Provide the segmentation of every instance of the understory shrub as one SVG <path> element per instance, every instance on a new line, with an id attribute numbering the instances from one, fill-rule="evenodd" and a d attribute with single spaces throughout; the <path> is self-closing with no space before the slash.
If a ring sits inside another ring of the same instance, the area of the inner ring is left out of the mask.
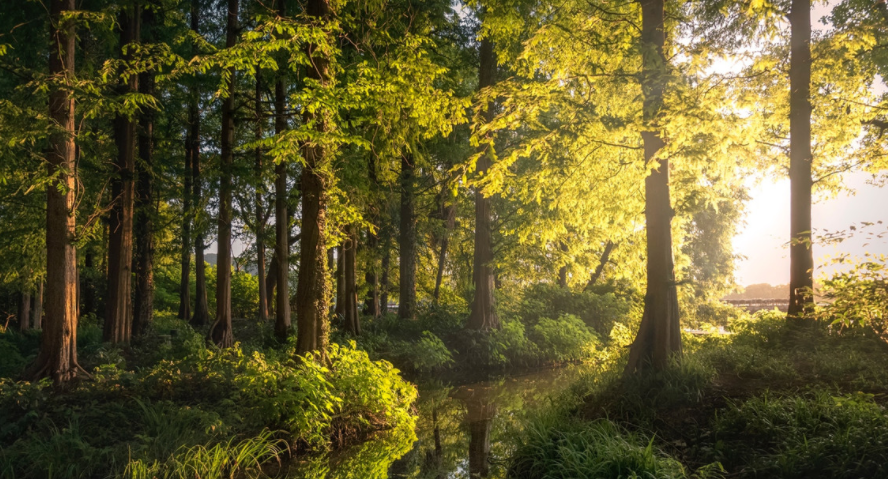
<path id="1" fill-rule="evenodd" d="M 546 359 L 563 362 L 582 359 L 590 357 L 601 342 L 598 335 L 588 329 L 581 319 L 571 314 L 564 314 L 556 320 L 542 317 L 533 328 L 533 339 Z"/>
<path id="2" fill-rule="evenodd" d="M 91 369 L 92 379 L 81 382 L 65 394 L 51 394 L 49 382 L 29 383 L 0 378 L 0 477 L 101 477 L 125 474 L 131 477 L 234 477 L 256 468 L 257 463 L 275 458 L 288 448 L 296 450 L 324 450 L 335 444 L 343 444 L 378 430 L 400 427 L 412 428 L 415 420 L 410 408 L 416 397 L 416 388 L 402 379 L 390 362 L 372 360 L 354 344 L 330 345 L 326 359 L 296 356 L 294 343 L 278 349 L 261 349 L 239 345 L 223 350 L 205 347 L 203 338 L 185 325 L 164 319 L 158 324 L 168 333 L 172 326 L 183 329 L 173 337 L 163 333 L 140 347 L 158 347 L 158 360 L 139 360 L 144 366 L 132 370 L 117 348 L 100 349 L 93 356 L 107 361 Z"/>

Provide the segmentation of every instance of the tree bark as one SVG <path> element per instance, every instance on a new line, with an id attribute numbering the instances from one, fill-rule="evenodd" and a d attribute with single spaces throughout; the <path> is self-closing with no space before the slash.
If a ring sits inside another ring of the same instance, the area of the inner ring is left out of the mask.
<path id="1" fill-rule="evenodd" d="M 494 271 L 490 264 L 493 258 L 491 227 L 491 202 L 478 187 L 475 192 L 475 226 L 473 272 L 473 279 L 475 289 L 471 312 L 466 325 L 468 329 L 486 331 L 499 328 L 500 324 L 496 309 L 494 292 L 496 287 Z M 491 86 L 495 83 L 497 61 L 492 40 L 485 38 L 480 42 L 479 55 L 479 90 Z M 490 157 L 485 154 L 478 159 L 476 168 L 478 175 L 483 177 L 490 166 Z M 494 114 L 494 106 L 491 101 L 487 106 L 484 119 L 488 122 L 492 121 Z"/>
<path id="2" fill-rule="evenodd" d="M 116 171 L 112 181 L 112 206 L 110 214 L 109 272 L 103 340 L 112 343 L 127 343 L 131 340 L 132 316 L 132 285 L 133 225 L 135 181 L 135 152 L 136 140 L 135 121 L 124 115 L 120 115 L 115 118 L 114 138 L 118 152 L 114 167 Z M 121 56 L 127 61 L 133 58 L 129 52 L 123 52 L 126 46 L 139 42 L 139 5 L 135 4 L 131 7 L 122 9 L 119 15 Z M 133 75 L 129 80 L 120 86 L 121 93 L 132 93 L 138 90 L 137 76 Z"/>
<path id="3" fill-rule="evenodd" d="M 234 126 L 235 69 L 231 67 L 229 71 L 228 93 L 222 102 L 221 161 L 221 168 L 217 232 L 216 319 L 209 333 L 211 339 L 219 348 L 227 348 L 233 346 L 231 299 L 231 253 L 232 181 Z M 239 0 L 228 0 L 226 39 L 226 48 L 230 49 L 235 46 L 237 36 Z"/>
<path id="4" fill-rule="evenodd" d="M 257 274 L 259 290 L 259 320 L 265 322 L 268 318 L 268 304 L 267 289 L 265 280 L 266 270 L 265 264 L 266 260 L 265 241 L 266 216 L 264 212 L 263 198 L 264 182 L 263 174 L 264 166 L 264 155 L 262 149 L 257 146 L 255 154 L 254 174 L 256 178 L 255 207 L 257 262 Z M 261 140 L 263 135 L 262 83 L 260 74 L 257 72 L 254 103 L 256 116 L 255 137 L 257 141 Z"/>
<path id="5" fill-rule="evenodd" d="M 334 272 L 336 289 L 335 302 L 333 310 L 334 316 L 337 318 L 343 319 L 345 315 L 345 261 L 344 244 L 335 248 L 335 254 L 336 268 Z M 328 264 L 331 264 L 334 259 L 334 248 L 328 251 Z"/>
<path id="6" fill-rule="evenodd" d="M 674 272 L 671 227 L 671 220 L 674 213 L 671 204 L 669 185 L 669 163 L 667 159 L 660 159 L 658 168 L 651 171 L 645 182 L 645 210 L 647 245 L 647 288 L 642 319 L 639 331 L 630 349 L 628 364 L 625 371 L 629 374 L 649 368 L 660 370 L 668 366 L 670 359 L 681 354 L 680 320 Z M 667 81 L 667 60 L 664 54 L 665 36 L 665 13 L 664 0 L 642 0 L 642 88 L 644 96 L 644 119 L 650 129 L 641 133 L 644 144 L 645 163 L 649 166 L 665 143 L 660 136 L 656 123 L 662 104 Z"/>
<path id="7" fill-rule="evenodd" d="M 195 172 L 199 172 L 199 165 L 195 167 L 199 152 L 199 127 L 198 92 L 195 87 L 192 92 L 188 108 L 188 130 L 185 143 L 185 166 L 184 177 L 183 210 L 180 287 L 179 294 L 180 300 L 178 318 L 187 321 L 192 321 L 191 309 L 190 286 L 191 251 L 194 245 L 191 238 L 192 225 L 194 224 L 196 212 L 192 201 L 197 194 L 192 183 Z M 199 34 L 199 9 L 200 5 L 198 0 L 191 0 L 190 27 L 195 34 Z"/>
<path id="8" fill-rule="evenodd" d="M 34 363 L 25 374 L 30 381 L 50 376 L 56 386 L 63 386 L 76 378 L 78 370 L 76 346 L 77 316 L 76 292 L 75 207 L 75 106 L 71 89 L 75 66 L 75 23 L 72 19 L 62 23 L 62 16 L 75 9 L 74 0 L 50 0 L 50 38 L 49 73 L 66 85 L 53 88 L 49 95 L 49 114 L 56 126 L 49 137 L 49 148 L 46 154 L 49 177 L 54 179 L 47 187 L 47 211 L 46 228 L 47 268 L 46 316 L 39 353 Z"/>
<path id="9" fill-rule="evenodd" d="M 368 258 L 368 266 L 365 275 L 365 280 L 368 290 L 364 305 L 364 313 L 374 318 L 378 318 L 381 314 L 380 301 L 380 290 L 378 270 L 378 254 L 379 238 L 377 233 L 371 227 L 367 233 L 367 237 L 366 248 L 369 253 Z M 380 217 L 377 205 L 374 204 L 379 185 L 376 169 L 376 165 L 375 156 L 371 154 L 368 161 L 368 174 L 370 182 L 371 201 L 369 205 L 369 217 L 372 224 L 378 224 Z"/>
<path id="10" fill-rule="evenodd" d="M 31 297 L 30 292 L 25 291 L 20 293 L 20 300 L 18 316 L 19 322 L 19 327 L 20 331 L 26 331 L 31 329 Z"/>
<path id="11" fill-rule="evenodd" d="M 404 154 L 401 158 L 401 171 L 399 256 L 399 297 L 398 318 L 410 320 L 415 319 L 416 313 L 416 236 L 414 179 L 415 165 L 412 155 Z"/>
<path id="12" fill-rule="evenodd" d="M 34 305 L 32 311 L 32 320 L 31 327 L 35 329 L 41 329 L 42 327 L 44 292 L 44 284 L 41 280 L 37 285 L 36 295 L 34 298 Z"/>
<path id="13" fill-rule="evenodd" d="M 289 264 L 290 254 L 289 234 L 290 230 L 288 206 L 289 192 L 287 186 L 287 165 L 283 160 L 275 165 L 275 247 L 277 292 L 275 306 L 275 335 L 281 341 L 285 340 L 291 328 L 291 320 L 289 281 L 288 277 L 290 268 Z M 275 84 L 275 134 L 280 136 L 288 127 L 286 112 L 286 85 L 283 76 L 279 76 Z M 280 0 L 278 14 L 282 17 L 286 15 L 285 6 L 286 1 Z"/>
<path id="14" fill-rule="evenodd" d="M 436 278 L 433 296 L 434 303 L 437 304 L 440 297 L 440 290 L 443 280 L 443 276 L 446 264 L 446 259 L 449 243 L 450 234 L 455 226 L 455 216 L 456 210 L 454 205 L 446 205 L 442 194 L 440 206 L 440 213 L 444 228 L 441 239 Z"/>
<path id="15" fill-rule="evenodd" d="M 153 320 L 154 284 L 153 270 L 154 240 L 153 154 L 154 146 L 154 110 L 147 109 L 140 114 L 138 139 L 139 159 L 136 169 L 138 179 L 135 211 L 136 215 L 136 238 L 135 255 L 136 285 L 134 305 L 133 330 L 134 337 L 143 335 Z M 142 29 L 150 43 L 154 41 L 155 15 L 154 10 L 149 8 L 142 12 Z M 146 95 L 155 96 L 155 80 L 153 70 L 139 74 L 140 91 Z"/>
<path id="16" fill-rule="evenodd" d="M 567 288 L 568 286 L 567 278 L 568 270 L 567 263 L 559 268 L 559 272 L 558 281 L 559 286 L 563 288 Z M 560 250 L 565 253 L 569 250 L 565 243 L 561 242 L 559 246 Z"/>
<path id="17" fill-rule="evenodd" d="M 590 278 L 583 291 L 588 291 L 595 285 L 602 274 L 605 267 L 609 260 L 609 257 L 612 252 L 615 245 L 609 240 L 606 244 L 601 257 L 599 263 Z"/>
<path id="18" fill-rule="evenodd" d="M 86 278 L 80 276 L 83 306 L 81 314 L 85 315 L 97 313 L 96 302 L 96 292 L 95 277 L 97 273 L 95 269 L 95 255 L 92 247 L 87 247 L 84 257 L 84 268 L 86 271 Z"/>
<path id="19" fill-rule="evenodd" d="M 329 295 L 327 279 L 326 234 L 327 181 L 322 170 L 327 159 L 323 147 L 307 141 L 302 148 L 305 162 L 301 175 L 302 205 L 302 225 L 299 276 L 296 295 L 297 309 L 297 353 L 301 355 L 315 352 L 326 358 L 329 325 L 327 321 Z M 329 81 L 329 60 L 323 52 L 318 52 L 315 44 L 307 44 L 306 53 L 311 62 L 307 70 L 307 77 L 323 85 Z M 308 15 L 319 20 L 327 20 L 331 13 L 329 0 L 308 0 L 305 8 Z M 307 124 L 314 124 L 315 129 L 323 133 L 327 128 L 323 119 L 306 110 L 303 121 Z"/>
<path id="20" fill-rule="evenodd" d="M 791 30 L 790 79 L 790 180 L 791 186 L 790 239 L 790 295 L 787 317 L 795 324 L 805 324 L 804 315 L 812 302 L 814 260 L 812 245 L 812 188 L 811 111 L 810 101 L 811 61 L 810 43 L 811 35 L 810 14 L 811 0 L 792 0 L 790 18 Z"/>
<path id="21" fill-rule="evenodd" d="M 343 274 L 344 281 L 343 294 L 344 306 L 343 310 L 345 331 L 353 336 L 357 336 L 361 334 L 360 319 L 357 304 L 357 247 L 358 241 L 357 228 L 353 223 L 346 227 L 347 238 L 342 247 L 344 269 Z"/>
<path id="22" fill-rule="evenodd" d="M 385 240 L 383 246 L 384 250 L 381 262 L 380 297 L 380 315 L 383 316 L 388 314 L 389 295 L 389 273 L 391 257 L 391 251 L 388 239 Z"/>
<path id="23" fill-rule="evenodd" d="M 206 325 L 209 321 L 206 278 L 205 247 L 205 237 L 203 225 L 198 220 L 198 215 L 202 215 L 202 186 L 200 148 L 201 142 L 201 118 L 199 108 L 199 91 L 195 89 L 189 111 L 191 147 L 192 186 L 193 196 L 192 201 L 193 213 L 191 217 L 193 227 L 195 231 L 194 247 L 195 251 L 195 298 L 194 311 L 190 321 L 193 326 L 198 327 Z M 191 9 L 191 29 L 195 34 L 199 34 L 200 10 L 200 0 L 192 0 Z"/>

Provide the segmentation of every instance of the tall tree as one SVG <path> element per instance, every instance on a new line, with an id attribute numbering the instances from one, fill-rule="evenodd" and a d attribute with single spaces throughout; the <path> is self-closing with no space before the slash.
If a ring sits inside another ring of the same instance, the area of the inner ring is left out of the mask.
<path id="1" fill-rule="evenodd" d="M 265 280 L 266 272 L 266 250 L 265 237 L 266 217 L 263 198 L 264 182 L 263 174 L 264 166 L 264 153 L 261 147 L 257 146 L 255 152 L 254 172 L 256 183 L 256 189 L 254 198 L 255 218 L 256 226 L 255 230 L 257 254 L 257 274 L 259 289 L 259 319 L 264 322 L 268 319 L 268 310 L 267 289 Z M 261 140 L 263 136 L 264 111 L 262 107 L 262 97 L 263 85 L 260 74 L 257 70 L 254 102 L 255 110 L 255 141 Z"/>
<path id="2" fill-rule="evenodd" d="M 179 303 L 178 318 L 189 322 L 192 318 L 191 313 L 190 283 L 191 255 L 193 244 L 191 237 L 192 227 L 194 223 L 195 211 L 192 201 L 195 195 L 193 183 L 194 162 L 197 158 L 199 137 L 199 125 L 195 124 L 199 122 L 198 99 L 197 90 L 195 86 L 190 95 L 188 110 L 187 131 L 185 141 L 185 163 L 183 175 L 184 190 L 183 195 L 183 211 L 181 233 L 182 244 L 181 249 L 181 272 L 179 290 Z M 199 0 L 192 0 L 190 7 L 190 28 L 195 35 L 199 34 Z M 196 53 L 196 48 L 193 48 L 192 53 Z"/>
<path id="3" fill-rule="evenodd" d="M 129 114 L 121 113 L 114 119 L 114 139 L 118 151 L 114 166 L 115 170 L 111 185 L 112 205 L 109 219 L 110 231 L 108 258 L 108 286 L 106 298 L 106 312 L 103 335 L 105 341 L 114 343 L 129 342 L 132 331 L 132 275 L 135 172 L 136 122 Z M 139 40 L 140 5 L 135 4 L 122 8 L 119 15 L 120 53 L 124 61 L 132 61 L 132 48 Z M 120 83 L 120 94 L 124 95 L 138 92 L 138 75 L 128 75 Z"/>
<path id="4" fill-rule="evenodd" d="M 287 188 L 287 164 L 283 161 L 279 161 L 275 166 L 275 250 L 274 259 L 276 259 L 275 279 L 277 291 L 275 305 L 275 335 L 280 340 L 285 339 L 289 333 L 291 322 L 289 282 L 289 259 L 290 255 L 289 238 L 289 217 L 288 206 L 289 192 Z M 275 86 L 275 134 L 279 135 L 287 129 L 286 97 L 285 68 L 281 68 Z M 286 14 L 286 0 L 278 0 L 278 15 L 283 18 Z"/>
<path id="5" fill-rule="evenodd" d="M 797 323 L 812 301 L 811 293 L 813 286 L 812 218 L 811 214 L 812 196 L 811 105 L 810 103 L 811 59 L 810 43 L 811 39 L 810 10 L 811 0 L 792 0 L 790 15 L 791 36 L 790 71 L 790 166 L 789 174 L 791 187 L 790 234 L 790 292 L 788 316 Z"/>
<path id="6" fill-rule="evenodd" d="M 210 330 L 210 336 L 216 345 L 223 348 L 231 347 L 233 343 L 231 300 L 231 259 L 232 203 L 232 177 L 234 138 L 234 120 L 235 68 L 230 66 L 228 74 L 228 91 L 222 102 L 221 141 L 221 174 L 220 178 L 217 245 L 216 314 L 215 322 Z M 237 39 L 239 0 L 228 0 L 226 35 L 226 48 L 230 49 L 234 47 Z"/>
<path id="7" fill-rule="evenodd" d="M 663 99 L 668 80 L 668 63 L 664 51 L 666 37 L 665 0 L 640 0 L 642 17 L 642 29 L 641 33 L 643 116 L 647 130 L 641 133 L 644 146 L 644 162 L 652 169 L 645 180 L 645 205 L 647 268 L 647 282 L 643 315 L 639 331 L 630 349 L 626 372 L 631 373 L 649 368 L 662 369 L 666 367 L 673 356 L 682 354 L 680 321 L 673 259 L 671 221 L 674 211 L 671 206 L 668 159 L 656 157 L 665 144 L 661 137 L 657 122 L 663 105 Z M 653 164 L 659 160 L 659 166 Z"/>
<path id="8" fill-rule="evenodd" d="M 192 226 L 195 231 L 194 245 L 195 253 L 195 301 L 193 314 L 189 322 L 195 326 L 205 326 L 209 321 L 209 311 L 207 295 L 206 267 L 205 258 L 205 227 L 204 223 L 201 166 L 201 124 L 202 120 L 199 108 L 200 93 L 199 88 L 195 87 L 189 107 L 190 150 L 192 171 L 191 178 L 193 182 L 192 187 Z M 199 35 L 200 13 L 200 0 L 192 0 L 191 9 L 191 29 L 195 35 Z"/>
<path id="9" fill-rule="evenodd" d="M 402 319 L 415 319 L 416 311 L 416 248 L 417 244 L 416 231 L 415 198 L 415 163 L 413 155 L 404 153 L 401 157 L 400 184 L 400 221 L 399 244 L 399 298 L 398 317 Z"/>
<path id="10" fill-rule="evenodd" d="M 475 288 L 471 311 L 466 328 L 485 331 L 499 328 L 499 319 L 497 314 L 494 294 L 495 288 L 495 275 L 491 264 L 493 257 L 491 230 L 491 202 L 480 187 L 475 190 L 475 222 L 473 276 Z M 496 82 L 497 62 L 493 41 L 486 37 L 481 40 L 479 51 L 479 90 L 492 86 Z M 479 176 L 483 177 L 490 167 L 490 157 L 485 153 L 478 158 L 476 169 Z M 493 102 L 487 102 L 484 121 L 491 122 L 495 114 Z"/>
<path id="11" fill-rule="evenodd" d="M 317 352 L 325 356 L 329 326 L 325 318 L 328 313 L 328 300 L 326 240 L 328 188 L 328 179 L 324 171 L 327 153 L 324 146 L 309 140 L 303 147 L 304 164 L 301 175 L 302 209 L 302 225 L 299 275 L 296 294 L 297 316 L 297 354 Z M 323 87 L 330 81 L 329 62 L 325 52 L 312 42 L 306 46 L 306 55 L 310 59 L 306 77 Z M 308 15 L 322 22 L 327 21 L 331 15 L 331 7 L 328 0 L 308 0 L 305 10 Z M 314 113 L 309 109 L 305 109 L 304 124 L 313 125 L 315 130 L 322 133 L 328 129 L 327 121 L 322 110 Z"/>
<path id="12" fill-rule="evenodd" d="M 134 259 L 134 266 L 136 281 L 132 330 L 134 336 L 142 336 L 153 319 L 154 299 L 154 180 L 154 110 L 146 107 L 139 116 L 138 146 L 139 160 L 136 165 L 137 187 L 135 202 L 135 233 L 136 239 Z M 155 42 L 155 4 L 147 3 L 141 15 L 141 29 L 144 40 L 150 43 Z M 140 73 L 138 81 L 141 94 L 153 97 L 155 93 L 155 75 L 153 69 Z"/>
<path id="13" fill-rule="evenodd" d="M 50 0 L 50 38 L 49 73 L 52 78 L 49 100 L 49 114 L 55 127 L 49 138 L 49 147 L 46 155 L 49 177 L 53 179 L 47 189 L 46 245 L 47 249 L 46 314 L 38 357 L 25 375 L 33 380 L 49 376 L 56 385 L 63 385 L 76 378 L 79 367 L 77 360 L 76 343 L 77 320 L 76 285 L 77 269 L 75 243 L 75 109 L 73 91 L 73 79 L 75 71 L 75 21 L 67 16 L 76 9 L 74 0 Z"/>

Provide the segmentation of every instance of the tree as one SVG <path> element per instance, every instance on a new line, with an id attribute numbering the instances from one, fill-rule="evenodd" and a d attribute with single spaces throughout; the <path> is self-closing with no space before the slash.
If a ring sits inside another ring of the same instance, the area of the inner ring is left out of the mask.
<path id="1" fill-rule="evenodd" d="M 791 186 L 790 235 L 790 292 L 788 317 L 798 320 L 812 303 L 813 279 L 812 218 L 811 214 L 812 196 L 811 105 L 809 100 L 811 77 L 811 51 L 810 0 L 792 0 L 790 15 L 791 34 L 790 77 L 790 169 L 789 173 Z"/>
<path id="2" fill-rule="evenodd" d="M 136 283 L 134 298 L 134 310 L 132 331 L 134 336 L 142 336 L 153 320 L 154 304 L 154 180 L 154 128 L 155 114 L 152 108 L 143 110 L 139 116 L 138 146 L 139 160 L 136 165 L 136 173 L 138 179 L 135 202 L 135 235 L 136 239 L 134 256 Z M 150 43 L 155 41 L 155 14 L 156 4 L 148 4 L 142 12 L 142 19 L 141 31 L 145 40 Z M 153 97 L 155 93 L 155 75 L 153 69 L 140 73 L 138 78 L 140 93 Z"/>
<path id="3" fill-rule="evenodd" d="M 303 147 L 304 166 L 300 178 L 302 197 L 302 221 L 299 275 L 296 294 L 297 320 L 297 339 L 296 350 L 298 354 L 317 353 L 326 354 L 328 327 L 326 317 L 328 310 L 327 259 L 326 242 L 328 179 L 324 170 L 327 153 L 323 145 L 308 140 Z M 305 77 L 322 88 L 330 81 L 329 62 L 325 52 L 310 42 L 306 47 L 306 54 L 310 61 Z M 327 21 L 331 14 L 331 7 L 327 0 L 308 0 L 305 10 L 308 15 L 321 22 Z M 323 110 L 316 112 L 306 109 L 304 115 L 304 123 L 311 126 L 321 134 L 328 128 Z M 279 264 L 279 270 L 284 270 Z"/>
<path id="4" fill-rule="evenodd" d="M 56 126 L 49 139 L 49 147 L 46 156 L 50 176 L 53 180 L 47 190 L 46 242 L 47 248 L 46 313 L 38 356 L 26 375 L 31 380 L 49 376 L 57 386 L 65 385 L 76 378 L 79 370 L 76 347 L 77 315 L 76 290 L 77 265 L 74 241 L 75 231 L 75 109 L 72 85 L 75 68 L 75 22 L 69 15 L 75 10 L 74 0 L 51 0 L 50 5 L 50 41 L 49 72 L 52 78 L 48 113 Z"/>
<path id="5" fill-rule="evenodd" d="M 475 289 L 471 311 L 466 328 L 485 331 L 499 328 L 499 319 L 497 314 L 494 294 L 495 280 L 492 263 L 493 259 L 493 250 L 491 232 L 491 203 L 481 187 L 476 187 L 475 196 L 475 225 L 473 275 Z M 493 42 L 486 37 L 481 40 L 479 51 L 479 89 L 491 87 L 496 82 L 497 60 Z M 490 158 L 482 152 L 477 161 L 476 171 L 481 178 L 486 174 L 490 166 Z M 486 123 L 491 122 L 495 114 L 493 102 L 489 102 L 484 106 Z"/>
<path id="6" fill-rule="evenodd" d="M 254 199 L 255 217 L 255 229 L 257 257 L 257 275 L 259 286 L 259 320 L 265 322 L 268 318 L 268 299 L 266 281 L 266 254 L 265 233 L 267 218 L 264 207 L 263 194 L 264 179 L 263 175 L 264 165 L 264 153 L 261 147 L 257 145 L 255 152 L 254 174 L 256 183 Z M 263 135 L 264 110 L 262 106 L 262 98 L 263 84 L 261 75 L 257 72 L 255 87 L 254 105 L 255 113 L 255 138 L 257 142 L 261 140 Z"/>
<path id="7" fill-rule="evenodd" d="M 232 66 L 228 72 L 228 90 L 222 104 L 221 161 L 221 171 L 219 195 L 218 227 L 217 242 L 216 315 L 215 322 L 210 329 L 210 337 L 217 346 L 225 348 L 233 346 L 231 299 L 231 239 L 232 217 L 232 177 L 234 138 L 234 120 L 235 70 Z M 234 47 L 237 39 L 239 0 L 228 0 L 226 36 L 226 48 L 230 49 Z"/>
<path id="8" fill-rule="evenodd" d="M 414 181 L 415 163 L 412 155 L 404 154 L 401 159 L 400 182 L 400 210 L 399 251 L 399 297 L 398 318 L 403 319 L 415 319 L 416 311 L 416 226 Z"/>
<path id="9" fill-rule="evenodd" d="M 115 343 L 126 343 L 130 341 L 132 333 L 132 287 L 133 225 L 135 185 L 136 121 L 127 113 L 119 113 L 114 121 L 114 140 L 118 150 L 111 190 L 112 202 L 109 220 L 110 228 L 108 259 L 108 289 L 106 299 L 106 312 L 103 336 L 104 341 Z M 121 57 L 126 61 L 132 61 L 132 48 L 139 40 L 140 9 L 138 4 L 121 8 L 119 16 L 120 49 Z M 138 75 L 124 74 L 121 80 L 120 90 L 121 94 L 133 93 L 138 91 Z"/>
<path id="10" fill-rule="evenodd" d="M 343 323 L 347 332 L 353 336 L 361 335 L 360 317 L 358 313 L 357 298 L 357 250 L 358 242 L 357 225 L 351 224 L 346 227 L 346 237 L 342 246 L 343 257 L 344 261 L 344 289 L 343 293 L 344 305 L 344 312 Z"/>
<path id="11" fill-rule="evenodd" d="M 290 295 L 289 289 L 290 255 L 290 244 L 289 240 L 290 226 L 290 215 L 288 209 L 289 191 L 287 185 L 287 164 L 283 161 L 278 161 L 275 166 L 275 247 L 274 258 L 276 262 L 275 276 L 277 290 L 275 306 L 275 335 L 280 340 L 285 339 L 289 333 L 291 326 Z M 281 135 L 287 128 L 285 70 L 279 72 L 275 87 L 274 101 L 275 109 L 275 135 Z M 282 19 L 286 14 L 286 0 L 279 0 L 278 14 Z M 272 294 L 270 288 L 268 294 Z"/>
<path id="12" fill-rule="evenodd" d="M 671 221 L 674 211 L 671 204 L 669 181 L 669 160 L 657 156 L 665 145 L 658 128 L 657 120 L 661 110 L 668 79 L 668 62 L 664 53 L 666 33 L 664 0 L 640 0 L 642 15 L 641 47 L 642 51 L 642 89 L 644 96 L 644 119 L 649 129 L 642 132 L 646 165 L 659 159 L 659 166 L 652 170 L 645 181 L 645 214 L 647 241 L 647 289 L 644 301 L 644 310 L 638 334 L 630 349 L 626 372 L 630 373 L 650 367 L 660 369 L 667 367 L 674 356 L 681 354 L 681 329 L 673 259 Z"/>

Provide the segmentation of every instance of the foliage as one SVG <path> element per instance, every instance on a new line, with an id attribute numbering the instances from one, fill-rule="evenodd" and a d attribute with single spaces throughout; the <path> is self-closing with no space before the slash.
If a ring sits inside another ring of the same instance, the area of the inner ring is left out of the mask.
<path id="1" fill-rule="evenodd" d="M 840 478 L 881 477 L 888 473 L 888 446 L 882 439 L 888 431 L 888 413 L 883 406 L 874 402 L 872 394 L 857 393 L 848 395 L 832 396 L 824 391 L 808 397 L 773 397 L 767 394 L 741 402 L 731 404 L 714 420 L 713 429 L 717 443 L 711 454 L 730 467 L 742 466 L 746 475 L 788 478 Z"/>
<path id="2" fill-rule="evenodd" d="M 428 331 L 424 331 L 420 339 L 414 342 L 401 342 L 397 348 L 400 352 L 410 363 L 415 370 L 422 371 L 428 371 L 441 368 L 453 363 L 452 354 L 439 337 Z"/>
<path id="3" fill-rule="evenodd" d="M 93 364 L 92 377 L 66 394 L 51 394 L 47 383 L 29 383 L 0 379 L 0 472 L 16 475 L 90 477 L 112 473 L 135 477 L 228 477 L 255 473 L 260 464 L 285 454 L 288 448 L 324 450 L 336 444 L 343 444 L 374 431 L 396 427 L 411 429 L 415 421 L 410 409 L 417 392 L 387 361 L 374 362 L 354 345 L 333 345 L 325 362 L 296 356 L 292 344 L 282 349 L 261 350 L 241 345 L 225 350 L 207 349 L 201 335 L 169 315 L 160 315 L 153 328 L 163 328 L 147 337 L 133 363 L 142 365 L 134 371 L 115 349 L 98 348 L 83 364 Z M 172 329 L 179 331 L 174 337 L 166 334 Z"/>
<path id="4" fill-rule="evenodd" d="M 652 440 L 625 431 L 610 421 L 600 420 L 587 424 L 568 421 L 545 423 L 537 420 L 528 427 L 524 434 L 524 439 L 516 453 L 517 459 L 511 464 L 510 475 L 516 477 L 550 478 L 603 477 L 616 477 L 666 479 L 684 478 L 689 476 L 680 462 L 667 456 L 655 446 Z"/>
<path id="5" fill-rule="evenodd" d="M 835 327 L 844 328 L 864 327 L 872 329 L 882 335 L 888 333 L 888 273 L 886 269 L 886 257 L 869 257 L 866 261 L 855 263 L 850 270 L 837 272 L 832 277 L 822 280 L 820 295 L 827 300 L 826 304 L 816 309 L 813 316 Z"/>
<path id="6" fill-rule="evenodd" d="M 583 322 L 575 316 L 567 314 L 560 317 L 556 320 L 541 318 L 533 328 L 533 336 L 538 347 L 546 356 L 559 362 L 583 359 L 590 357 L 600 342 L 597 335 L 589 330 Z"/>

